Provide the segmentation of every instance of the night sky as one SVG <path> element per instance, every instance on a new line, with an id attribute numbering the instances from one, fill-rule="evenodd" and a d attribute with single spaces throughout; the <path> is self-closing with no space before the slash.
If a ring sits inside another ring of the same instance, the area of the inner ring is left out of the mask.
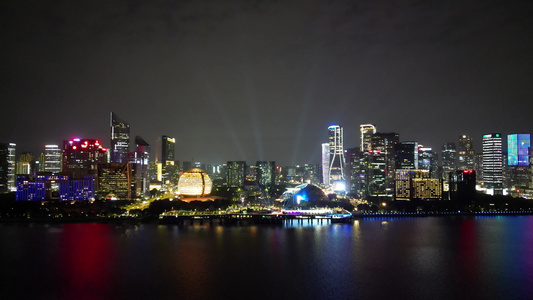
<path id="1" fill-rule="evenodd" d="M 0 93 L 1 105 L 0 142 L 16 142 L 18 153 L 25 151 L 41 152 L 44 144 L 59 144 L 72 137 L 99 138 L 109 147 L 109 112 L 114 112 L 131 124 L 131 136 L 139 135 L 155 147 L 156 136 L 168 135 L 176 138 L 176 159 L 200 161 L 204 163 L 223 163 L 229 160 L 274 160 L 280 165 L 320 162 L 321 143 L 327 142 L 327 127 L 332 124 L 344 126 L 345 148 L 359 145 L 359 124 L 372 123 L 382 132 L 399 132 L 401 141 L 416 140 L 439 151 L 444 142 L 457 142 L 459 134 L 472 135 L 479 151 L 482 133 L 533 133 L 533 1 L 384 1 L 114 1 L 62 1 L 0 1 Z"/>

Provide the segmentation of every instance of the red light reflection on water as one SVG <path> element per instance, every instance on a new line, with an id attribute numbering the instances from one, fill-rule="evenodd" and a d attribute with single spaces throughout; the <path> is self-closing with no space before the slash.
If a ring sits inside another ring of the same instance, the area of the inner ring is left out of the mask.
<path id="1" fill-rule="evenodd" d="M 59 251 L 61 254 L 59 258 L 58 266 L 62 279 L 65 284 L 59 286 L 65 289 L 58 294 L 67 299 L 99 299 L 111 297 L 111 285 L 113 282 L 111 265 L 115 258 L 115 246 L 109 236 L 111 227 L 107 224 L 92 223 L 88 224 L 65 224 Z"/>
<path id="2" fill-rule="evenodd" d="M 460 227 L 458 243 L 458 266 L 460 269 L 460 282 L 470 286 L 474 290 L 478 285 L 478 271 L 480 267 L 479 264 L 479 254 L 478 243 L 476 233 L 476 224 L 474 219 L 465 219 L 460 223 Z"/>

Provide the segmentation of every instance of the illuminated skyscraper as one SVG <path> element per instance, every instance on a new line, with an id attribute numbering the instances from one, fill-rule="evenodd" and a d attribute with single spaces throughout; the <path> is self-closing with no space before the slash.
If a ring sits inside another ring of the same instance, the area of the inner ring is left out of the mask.
<path id="1" fill-rule="evenodd" d="M 485 188 L 489 189 L 489 193 L 493 192 L 496 194 L 500 194 L 502 190 L 503 176 L 503 163 L 502 140 L 501 134 L 497 133 L 492 133 L 483 135 L 483 179 Z"/>
<path id="2" fill-rule="evenodd" d="M 368 188 L 366 188 L 370 196 L 387 196 L 392 197 L 394 193 L 395 167 L 395 151 L 399 142 L 399 134 L 395 133 L 373 133 L 371 136 L 371 140 L 370 149 L 364 153 L 366 160 L 366 168 L 365 172 L 368 177 Z"/>
<path id="3" fill-rule="evenodd" d="M 115 113 L 111 112 L 110 115 L 111 141 L 111 162 L 116 162 L 118 163 L 125 162 L 127 158 L 127 153 L 129 152 L 130 142 L 130 125 L 126 122 L 117 116 Z"/>
<path id="4" fill-rule="evenodd" d="M 333 125 L 328 127 L 329 133 L 330 160 L 329 165 L 329 183 L 333 185 L 337 182 L 344 181 L 345 177 L 344 172 L 345 164 L 343 142 L 343 128 L 338 125 Z"/>
<path id="5" fill-rule="evenodd" d="M 167 136 L 162 136 L 156 140 L 156 158 L 155 158 L 157 166 L 157 179 L 165 183 L 167 181 L 174 177 L 175 169 L 175 139 L 171 137 Z"/>
<path id="6" fill-rule="evenodd" d="M 257 170 L 256 179 L 259 184 L 263 186 L 270 186 L 274 184 L 274 180 L 275 162 L 273 161 L 257 161 Z"/>
<path id="7" fill-rule="evenodd" d="M 96 178 L 98 163 L 105 163 L 107 160 L 107 149 L 102 146 L 99 140 L 91 139 L 80 139 L 76 138 L 69 141 L 63 141 L 62 160 L 62 172 L 72 176 L 73 179 L 81 179 L 87 176 L 92 176 Z"/>
<path id="8" fill-rule="evenodd" d="M 16 179 L 15 173 L 16 169 L 16 161 L 15 156 L 16 148 L 16 144 L 12 143 L 2 143 L 0 146 L 0 192 L 16 191 L 15 183 Z"/>
<path id="9" fill-rule="evenodd" d="M 58 145 L 45 145 L 44 160 L 44 171 L 46 172 L 50 172 L 56 174 L 57 174 L 61 172 L 61 147 L 60 149 Z"/>
<path id="10" fill-rule="evenodd" d="M 442 178 L 447 181 L 451 172 L 456 170 L 456 147 L 455 143 L 447 143 L 443 145 L 442 150 L 442 167 L 443 169 Z"/>
<path id="11" fill-rule="evenodd" d="M 441 176 L 436 176 L 438 170 L 438 166 L 437 161 L 438 160 L 437 153 L 434 153 L 432 148 L 419 145 L 418 152 L 418 169 L 431 171 L 430 172 L 430 177 L 433 178 L 437 178 Z"/>
<path id="12" fill-rule="evenodd" d="M 472 138 L 466 135 L 459 136 L 458 155 L 458 160 L 457 165 L 460 170 L 469 170 L 474 169 L 475 157 Z"/>
<path id="13" fill-rule="evenodd" d="M 150 167 L 149 169 L 150 146 L 144 139 L 139 136 L 136 136 L 135 139 L 136 150 L 134 152 L 130 152 L 129 155 L 128 161 L 134 164 L 133 169 L 134 167 L 135 182 L 135 192 L 130 196 L 135 197 L 147 196 L 149 192 L 150 174 L 149 175 Z"/>
<path id="14" fill-rule="evenodd" d="M 507 136 L 508 146 L 508 152 L 507 158 L 509 166 L 515 166 L 520 165 L 524 166 L 529 165 L 529 156 L 528 149 L 530 146 L 530 134 L 510 134 Z"/>
<path id="15" fill-rule="evenodd" d="M 15 174 L 22 174 L 27 175 L 32 174 L 33 169 L 32 171 L 33 156 L 31 153 L 25 152 L 27 153 L 22 153 L 20 154 L 17 162 L 16 163 L 16 170 Z"/>
<path id="16" fill-rule="evenodd" d="M 246 173 L 246 162 L 244 161 L 228 161 L 227 164 L 227 186 L 233 188 L 241 188 L 245 185 L 244 184 Z"/>
<path id="17" fill-rule="evenodd" d="M 329 178 L 330 158 L 330 144 L 328 143 L 323 143 L 322 146 L 322 183 L 325 185 L 329 185 Z"/>
<path id="18" fill-rule="evenodd" d="M 376 131 L 376 127 L 374 125 L 370 124 L 361 124 L 360 127 L 361 136 L 360 137 L 360 148 L 362 152 L 364 152 L 372 150 L 372 144 L 371 140 L 374 133 L 375 135 Z"/>
<path id="19" fill-rule="evenodd" d="M 510 189 L 515 194 L 514 196 L 520 197 L 529 184 L 529 161 L 530 163 L 529 151 L 531 139 L 530 134 L 511 134 L 507 136 L 507 143 L 508 147 L 507 151 L 508 179 L 506 182 L 506 187 Z"/>

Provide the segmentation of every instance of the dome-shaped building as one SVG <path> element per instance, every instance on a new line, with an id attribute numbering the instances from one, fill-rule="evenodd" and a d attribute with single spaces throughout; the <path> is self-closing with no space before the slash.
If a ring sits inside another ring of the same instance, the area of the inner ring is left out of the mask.
<path id="1" fill-rule="evenodd" d="M 212 182 L 207 173 L 203 170 L 195 168 L 183 173 L 178 182 L 178 194 L 185 196 L 195 196 L 199 197 L 209 195 L 211 192 L 212 186 Z"/>

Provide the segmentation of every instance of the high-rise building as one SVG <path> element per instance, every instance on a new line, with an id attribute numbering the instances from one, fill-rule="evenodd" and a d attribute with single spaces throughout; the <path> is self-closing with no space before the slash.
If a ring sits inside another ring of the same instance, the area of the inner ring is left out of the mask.
<path id="1" fill-rule="evenodd" d="M 501 134 L 497 133 L 492 133 L 483 135 L 483 175 L 484 187 L 488 189 L 488 193 L 501 194 L 502 190 L 503 176 L 503 163 L 502 140 Z"/>
<path id="2" fill-rule="evenodd" d="M 177 167 L 175 167 L 175 139 L 171 137 L 167 136 L 162 136 L 157 139 L 156 144 L 156 152 L 157 174 L 157 179 L 164 183 L 168 183 L 172 179 L 176 179 L 175 175 Z"/>
<path id="3" fill-rule="evenodd" d="M 16 148 L 16 144 L 12 143 L 0 143 L 0 193 L 4 193 L 10 191 L 16 191 L 16 187 L 15 185 L 16 179 L 16 161 L 15 156 Z"/>
<path id="4" fill-rule="evenodd" d="M 73 179 L 80 179 L 89 176 L 96 178 L 98 163 L 105 163 L 107 160 L 107 149 L 102 146 L 99 140 L 93 139 L 82 139 L 76 138 L 69 141 L 65 140 L 63 143 L 62 158 L 62 172 L 72 176 Z"/>
<path id="5" fill-rule="evenodd" d="M 8 144 L 4 143 L 0 143 L 0 193 L 6 193 L 9 191 L 8 184 Z"/>
<path id="6" fill-rule="evenodd" d="M 466 135 L 462 135 L 459 137 L 458 152 L 458 158 L 457 165 L 460 170 L 469 170 L 474 169 L 475 157 L 475 153 L 474 151 L 472 138 Z"/>
<path id="7" fill-rule="evenodd" d="M 530 134 L 509 134 L 507 137 L 508 151 L 507 160 L 509 166 L 516 166 L 518 165 L 525 166 L 529 165 L 529 156 L 528 149 L 530 146 L 530 140 L 531 142 Z"/>
<path id="8" fill-rule="evenodd" d="M 44 172 L 50 172 L 56 174 L 60 173 L 61 171 L 61 160 L 62 156 L 61 153 L 61 148 L 57 145 L 45 145 L 44 158 Z"/>
<path id="9" fill-rule="evenodd" d="M 360 141 L 360 148 L 362 152 L 364 152 L 372 150 L 372 144 L 371 140 L 374 133 L 375 135 L 376 131 L 376 127 L 374 125 L 370 124 L 363 124 L 361 125 L 360 126 L 360 134 L 361 132 Z"/>
<path id="10" fill-rule="evenodd" d="M 15 174 L 23 174 L 27 175 L 32 174 L 33 170 L 32 171 L 33 160 L 33 156 L 30 152 L 20 153 L 17 163 L 16 161 L 16 167 Z"/>
<path id="11" fill-rule="evenodd" d="M 156 143 L 156 161 L 164 165 L 170 164 L 174 164 L 175 156 L 175 139 L 171 137 L 167 136 L 161 136 Z"/>
<path id="12" fill-rule="evenodd" d="M 275 162 L 273 161 L 257 161 L 256 166 L 257 164 L 256 175 L 256 179 L 259 184 L 263 186 L 269 186 L 274 185 L 274 178 Z"/>
<path id="13" fill-rule="evenodd" d="M 134 164 L 133 169 L 133 174 L 135 174 L 135 190 L 132 196 L 135 198 L 143 196 L 148 196 L 149 192 L 150 178 L 150 166 L 149 162 L 150 154 L 150 146 L 144 139 L 139 136 L 136 136 L 135 139 L 136 150 L 129 153 L 129 157 L 128 161 Z"/>
<path id="14" fill-rule="evenodd" d="M 507 137 L 507 143 L 508 147 L 507 152 L 507 170 L 508 178 L 506 186 L 511 191 L 517 196 L 521 196 L 522 192 L 529 186 L 529 160 L 530 162 L 529 152 L 531 141 L 530 134 L 509 134 Z"/>
<path id="15" fill-rule="evenodd" d="M 126 161 L 130 146 L 130 125 L 122 119 L 118 117 L 115 113 L 111 112 L 110 115 L 111 142 L 111 149 L 110 147 L 111 155 L 111 162 L 121 163 Z"/>
<path id="16" fill-rule="evenodd" d="M 464 201 L 473 200 L 475 197 L 476 189 L 475 191 L 476 183 L 476 172 L 473 170 L 454 170 L 449 173 L 449 180 L 448 178 L 449 186 L 449 200 Z"/>
<path id="17" fill-rule="evenodd" d="M 328 143 L 324 143 L 320 146 L 322 146 L 322 183 L 326 186 L 330 184 L 329 179 L 330 158 L 330 144 Z"/>
<path id="18" fill-rule="evenodd" d="M 241 188 L 245 185 L 244 184 L 246 173 L 246 162 L 244 161 L 228 161 L 227 164 L 227 186 L 233 188 Z"/>
<path id="19" fill-rule="evenodd" d="M 367 195 L 367 191 L 363 188 L 368 186 L 366 173 L 367 169 L 363 167 L 363 152 L 361 152 L 359 146 L 354 148 L 350 148 L 346 150 L 347 166 L 347 180 L 346 184 L 348 192 L 355 197 L 360 199 L 365 197 Z"/>
<path id="20" fill-rule="evenodd" d="M 98 173 L 97 196 L 102 199 L 117 200 L 131 200 L 136 197 L 135 188 L 136 188 L 135 179 L 136 179 L 134 165 L 133 163 L 100 163 L 98 166 Z"/>
<path id="21" fill-rule="evenodd" d="M 442 146 L 442 163 L 443 175 L 442 175 L 444 180 L 448 180 L 448 179 L 450 172 L 457 170 L 456 165 L 456 147 L 455 143 L 447 143 Z"/>
<path id="22" fill-rule="evenodd" d="M 363 154 L 368 158 L 366 166 L 367 167 L 368 181 L 368 191 L 370 196 L 388 196 L 392 197 L 394 193 L 395 163 L 395 151 L 399 141 L 399 134 L 395 133 L 373 133 L 371 137 L 370 150 Z"/>
<path id="23" fill-rule="evenodd" d="M 414 141 L 407 141 L 405 142 L 400 142 L 396 147 L 396 160 L 395 158 L 396 169 L 418 169 L 419 165 L 418 158 L 419 160 L 418 149 L 418 142 Z"/>
<path id="24" fill-rule="evenodd" d="M 428 170 L 430 173 L 430 177 L 435 179 L 435 175 L 437 171 L 436 169 L 437 167 L 436 161 L 437 159 L 435 157 L 436 153 L 434 153 L 432 148 L 419 145 L 418 152 L 418 169 L 424 170 Z"/>
<path id="25" fill-rule="evenodd" d="M 343 183 L 345 179 L 344 171 L 345 165 L 344 153 L 343 142 L 343 128 L 338 125 L 332 125 L 328 127 L 329 133 L 330 160 L 329 165 L 329 182 L 331 185 L 335 185 L 338 183 Z"/>

